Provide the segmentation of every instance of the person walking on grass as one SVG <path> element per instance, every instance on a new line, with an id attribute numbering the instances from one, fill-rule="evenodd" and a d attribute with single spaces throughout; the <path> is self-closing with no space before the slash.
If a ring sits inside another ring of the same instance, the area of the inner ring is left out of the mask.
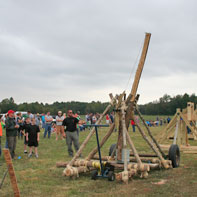
<path id="1" fill-rule="evenodd" d="M 78 119 L 74 117 L 72 110 L 68 110 L 67 118 L 65 118 L 63 122 L 63 126 L 66 126 L 66 141 L 68 148 L 68 152 L 69 156 L 73 157 L 73 153 L 72 144 L 74 143 L 75 150 L 78 151 L 79 147 L 79 137 L 77 133 L 77 124 L 79 121 Z"/>
<path id="2" fill-rule="evenodd" d="M 58 136 L 61 135 L 61 138 L 62 140 L 65 135 L 64 134 L 64 128 L 62 124 L 64 119 L 64 116 L 62 116 L 62 113 L 63 112 L 59 111 L 57 116 L 56 117 L 56 140 L 58 140 Z"/>
<path id="3" fill-rule="evenodd" d="M 31 125 L 27 128 L 26 135 L 26 140 L 28 143 L 29 149 L 29 153 L 28 157 L 30 158 L 32 155 L 32 149 L 34 146 L 35 152 L 35 157 L 38 158 L 38 147 L 37 149 L 38 145 L 40 132 L 39 126 L 36 125 L 36 121 L 34 117 L 32 120 L 32 121 Z"/>
<path id="4" fill-rule="evenodd" d="M 45 139 L 48 132 L 48 138 L 50 138 L 51 134 L 51 130 L 53 118 L 52 117 L 50 114 L 50 112 L 48 112 L 45 117 L 45 128 L 44 137 Z"/>
<path id="5" fill-rule="evenodd" d="M 15 157 L 15 152 L 17 140 L 16 137 L 17 137 L 19 125 L 16 123 L 14 113 L 16 113 L 12 110 L 9 110 L 8 113 L 8 118 L 7 118 L 5 123 L 6 127 L 6 137 L 8 145 L 8 146 L 12 159 Z"/>

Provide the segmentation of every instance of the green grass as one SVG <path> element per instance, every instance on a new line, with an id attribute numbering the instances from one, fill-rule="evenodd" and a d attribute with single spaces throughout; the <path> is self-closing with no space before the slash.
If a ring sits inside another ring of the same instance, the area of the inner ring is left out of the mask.
<path id="1" fill-rule="evenodd" d="M 23 158 L 17 159 L 13 161 L 20 191 L 22 197 L 35 197 L 39 196 L 43 197 L 54 196 L 60 197 L 71 196 L 152 196 L 193 196 L 197 191 L 197 172 L 197 155 L 181 155 L 181 166 L 176 169 L 151 171 L 147 179 L 135 178 L 126 185 L 117 181 L 113 182 L 109 182 L 105 179 L 99 179 L 95 181 L 91 180 L 89 173 L 80 175 L 80 178 L 72 179 L 62 176 L 63 168 L 56 168 L 56 162 L 63 161 L 69 161 L 70 159 L 68 156 L 65 140 L 57 141 L 55 139 L 55 134 L 53 134 L 51 139 L 42 139 L 43 132 L 42 130 L 39 148 L 39 158 L 37 159 L 33 157 L 29 159 L 27 157 L 23 152 L 23 140 L 18 140 L 16 153 Z M 143 151 L 150 150 L 138 132 L 134 133 L 130 129 L 130 134 L 138 150 L 142 152 Z M 10 182 L 9 176 L 7 176 L 0 192 L 0 196 L 10 197 L 14 195 L 12 189 Z M 102 154 L 107 156 L 109 147 L 111 144 L 116 142 L 117 136 L 117 132 L 114 132 L 109 140 L 102 149 Z M 83 152 L 83 157 L 87 156 L 88 152 L 97 144 L 94 135 Z M 6 169 L 6 165 L 3 157 L 0 157 L 0 181 L 3 175 L 3 174 Z M 85 139 L 89 132 L 89 130 L 80 133 L 80 144 Z M 155 135 L 164 127 L 155 127 L 151 129 L 154 135 Z M 107 128 L 99 130 L 100 139 L 105 135 Z M 161 180 L 167 180 L 166 184 L 160 185 L 152 184 Z M 4 147 L 5 141 L 5 136 L 4 134 L 2 144 Z M 197 145 L 197 142 L 192 142 L 193 145 Z"/>

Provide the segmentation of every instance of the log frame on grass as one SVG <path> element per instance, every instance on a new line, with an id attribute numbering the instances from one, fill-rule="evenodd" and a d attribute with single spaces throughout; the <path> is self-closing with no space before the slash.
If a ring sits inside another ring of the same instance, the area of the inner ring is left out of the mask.
<path id="1" fill-rule="evenodd" d="M 3 149 L 4 156 L 7 166 L 10 177 L 12 187 L 14 192 L 14 196 L 16 197 L 20 197 L 20 192 L 18 186 L 16 177 L 13 165 L 12 160 L 9 149 Z"/>

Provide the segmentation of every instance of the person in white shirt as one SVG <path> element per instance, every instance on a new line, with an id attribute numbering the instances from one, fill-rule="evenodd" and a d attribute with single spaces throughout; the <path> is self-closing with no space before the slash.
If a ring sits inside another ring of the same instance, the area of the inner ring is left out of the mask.
<path id="1" fill-rule="evenodd" d="M 64 125 L 63 127 L 62 123 L 64 119 L 64 116 L 62 116 L 62 112 L 60 111 L 58 111 L 58 115 L 56 117 L 56 140 L 58 140 L 58 136 L 61 135 L 61 137 L 62 141 L 64 136 L 65 136 L 64 131 Z"/>
<path id="2" fill-rule="evenodd" d="M 45 117 L 46 125 L 44 135 L 44 137 L 45 139 L 48 132 L 48 138 L 50 138 L 51 134 L 51 128 L 53 119 L 51 115 L 50 116 L 50 112 L 49 111 Z"/>

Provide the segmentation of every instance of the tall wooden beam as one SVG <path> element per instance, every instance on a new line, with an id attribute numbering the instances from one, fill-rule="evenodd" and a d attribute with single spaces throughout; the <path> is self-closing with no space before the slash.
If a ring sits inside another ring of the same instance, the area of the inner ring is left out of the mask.
<path id="1" fill-rule="evenodd" d="M 146 33 L 145 37 L 144 44 L 142 52 L 138 66 L 135 76 L 135 77 L 132 88 L 131 93 L 132 96 L 131 101 L 134 101 L 135 99 L 135 95 L 136 97 L 137 90 L 139 83 L 140 79 L 143 69 L 147 53 L 150 40 L 151 36 L 151 34 L 150 33 Z"/>

